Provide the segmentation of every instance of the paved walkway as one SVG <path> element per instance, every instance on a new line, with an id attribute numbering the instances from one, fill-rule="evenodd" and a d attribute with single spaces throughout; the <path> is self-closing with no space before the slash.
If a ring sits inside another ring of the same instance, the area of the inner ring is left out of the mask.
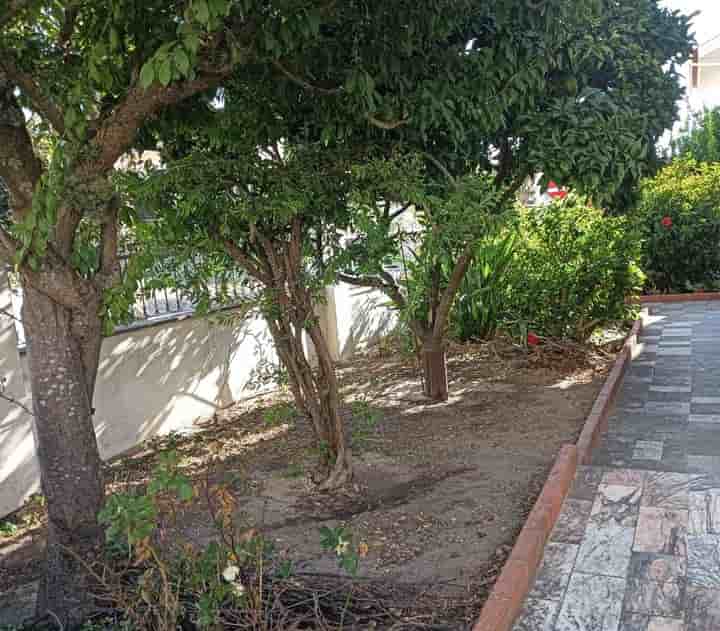
<path id="1" fill-rule="evenodd" d="M 581 467 L 549 543 L 533 589 L 525 605 L 525 612 L 515 625 L 514 631 L 720 631 L 720 301 L 652 306 L 650 322 L 642 335 L 643 351 L 628 369 L 607 433 L 593 455 L 593 466 Z"/>

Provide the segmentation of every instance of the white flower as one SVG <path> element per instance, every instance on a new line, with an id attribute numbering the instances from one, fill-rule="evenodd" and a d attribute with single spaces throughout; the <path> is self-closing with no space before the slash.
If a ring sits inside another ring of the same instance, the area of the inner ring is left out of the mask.
<path id="1" fill-rule="evenodd" d="M 338 540 L 338 544 L 336 545 L 335 550 L 337 556 L 341 556 L 347 552 L 350 542 L 340 537 Z"/>
<path id="2" fill-rule="evenodd" d="M 222 573 L 224 579 L 229 582 L 234 582 L 240 574 L 240 570 L 238 566 L 234 565 L 228 565 Z"/>
<path id="3" fill-rule="evenodd" d="M 234 583 L 232 586 L 233 592 L 234 590 L 236 597 L 240 597 L 244 596 L 246 590 L 243 584 L 238 582 L 239 583 Z"/>

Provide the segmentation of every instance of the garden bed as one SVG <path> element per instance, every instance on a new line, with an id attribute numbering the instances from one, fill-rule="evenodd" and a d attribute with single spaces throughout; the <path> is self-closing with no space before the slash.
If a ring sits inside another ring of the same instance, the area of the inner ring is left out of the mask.
<path id="1" fill-rule="evenodd" d="M 544 345 L 527 354 L 505 342 L 452 347 L 449 357 L 450 401 L 430 406 L 423 398 L 415 358 L 401 353 L 396 344 L 384 344 L 341 366 L 339 372 L 353 432 L 356 478 L 352 487 L 330 497 L 313 493 L 310 478 L 317 458 L 308 424 L 273 394 L 240 403 L 200 423 L 201 431 L 191 436 L 172 436 L 146 443 L 135 454 L 110 463 L 106 469 L 112 491 L 143 485 L 161 450 L 172 448 L 180 455 L 183 469 L 201 486 L 209 481 L 226 484 L 236 498 L 239 519 L 260 530 L 306 574 L 321 576 L 341 574 L 336 559 L 321 548 L 319 528 L 346 526 L 357 543 L 367 544 L 367 554 L 360 562 L 358 575 L 362 582 L 396 586 L 404 596 L 398 607 L 437 614 L 424 613 L 421 624 L 441 624 L 448 629 L 464 629 L 475 619 L 562 443 L 575 442 L 620 342 L 619 335 L 601 348 Z M 12 536 L 0 537 L 0 592 L 5 592 L 38 579 L 43 538 L 43 508 L 37 501 L 12 517 L 20 527 Z M 202 492 L 174 521 L 182 534 L 201 544 L 215 536 Z M 410 605 L 407 594 L 416 595 Z"/>

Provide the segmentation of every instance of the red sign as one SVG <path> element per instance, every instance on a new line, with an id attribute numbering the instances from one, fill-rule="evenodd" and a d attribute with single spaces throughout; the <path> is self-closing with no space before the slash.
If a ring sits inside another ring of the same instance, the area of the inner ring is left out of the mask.
<path id="1" fill-rule="evenodd" d="M 561 199 L 567 196 L 567 192 L 559 187 L 554 181 L 550 181 L 548 184 L 547 192 L 550 197 L 557 199 Z"/>

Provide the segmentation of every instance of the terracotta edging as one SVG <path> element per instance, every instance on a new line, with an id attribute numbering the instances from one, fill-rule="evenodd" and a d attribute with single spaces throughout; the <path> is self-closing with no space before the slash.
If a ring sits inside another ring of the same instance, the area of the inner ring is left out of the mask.
<path id="1" fill-rule="evenodd" d="M 636 355 L 639 335 L 643 325 L 644 313 L 634 324 L 594 404 L 576 444 L 567 444 L 562 447 L 540 494 L 515 542 L 513 549 L 483 608 L 473 631 L 510 631 L 534 582 L 535 575 L 543 557 L 544 549 L 556 522 L 575 475 L 578 464 L 588 464 L 591 450 L 601 435 L 610 408 L 617 393 L 628 363 Z"/>
<path id="2" fill-rule="evenodd" d="M 639 301 L 644 304 L 647 303 L 666 303 L 685 302 L 708 301 L 720 300 L 720 292 L 693 292 L 695 293 L 677 294 L 665 294 L 643 295 L 639 297 Z"/>

